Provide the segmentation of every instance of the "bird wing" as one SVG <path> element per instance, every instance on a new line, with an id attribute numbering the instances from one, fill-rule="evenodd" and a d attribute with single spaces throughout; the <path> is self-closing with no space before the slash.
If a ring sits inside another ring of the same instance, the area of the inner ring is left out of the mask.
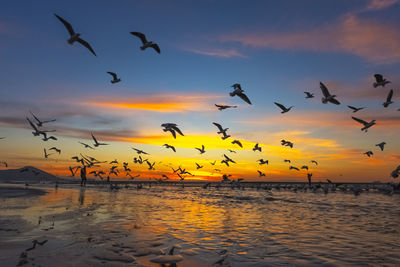
<path id="1" fill-rule="evenodd" d="M 367 122 L 363 120 L 352 116 L 352 119 L 364 125 L 368 123 Z"/>
<path id="2" fill-rule="evenodd" d="M 238 96 L 247 103 L 251 105 L 252 104 L 250 100 L 249 99 L 246 94 L 242 93 L 237 93 Z"/>
<path id="3" fill-rule="evenodd" d="M 38 123 L 42 123 L 34 114 L 30 111 L 31 114 Z"/>
<path id="4" fill-rule="evenodd" d="M 131 34 L 137 37 L 139 37 L 143 44 L 144 44 L 148 42 L 146 38 L 145 34 L 138 32 L 130 32 Z"/>
<path id="5" fill-rule="evenodd" d="M 38 131 L 37 127 L 31 122 L 29 118 L 26 118 L 31 126 L 35 131 Z"/>
<path id="6" fill-rule="evenodd" d="M 75 33 L 70 23 L 69 23 L 65 20 L 56 14 L 54 14 L 64 25 L 68 31 L 71 36 L 75 34 Z"/>
<path id="7" fill-rule="evenodd" d="M 337 100 L 333 98 L 329 100 L 331 101 L 330 102 L 337 105 L 340 105 L 340 102 Z"/>
<path id="8" fill-rule="evenodd" d="M 213 122 L 213 123 L 217 128 L 218 126 L 219 131 L 223 131 L 223 129 L 221 125 L 217 123 Z"/>
<path id="9" fill-rule="evenodd" d="M 160 52 L 161 52 L 159 47 L 158 44 L 153 44 L 149 47 L 151 47 L 160 54 Z"/>
<path id="10" fill-rule="evenodd" d="M 376 82 L 380 83 L 381 82 L 383 81 L 383 76 L 380 74 L 375 74 L 374 76 L 376 80 Z"/>
<path id="11" fill-rule="evenodd" d="M 177 132 L 181 135 L 184 136 L 184 135 L 181 131 L 177 126 L 172 126 L 171 128 Z"/>
<path id="12" fill-rule="evenodd" d="M 93 49 L 90 45 L 89 43 L 84 40 L 80 38 L 78 38 L 77 41 L 88 49 L 90 50 L 90 52 L 96 56 L 97 56 Z"/>
<path id="13" fill-rule="evenodd" d="M 279 103 L 275 102 L 273 103 L 278 106 L 280 109 L 285 110 L 286 110 L 286 107 L 283 105 Z"/>
<path id="14" fill-rule="evenodd" d="M 329 97 L 330 95 L 330 94 L 326 86 L 321 82 L 320 83 L 320 88 L 325 98 Z"/>
<path id="15" fill-rule="evenodd" d="M 42 123 L 47 123 L 56 121 L 56 119 L 52 119 L 52 120 L 43 121 Z M 49 132 L 50 132 L 50 131 L 49 130 Z"/>
<path id="16" fill-rule="evenodd" d="M 393 94 L 393 89 L 391 89 L 387 97 L 387 102 L 391 102 L 391 101 Z"/>
<path id="17" fill-rule="evenodd" d="M 176 151 L 175 147 L 171 146 L 170 146 L 173 151 L 176 152 Z"/>
<path id="18" fill-rule="evenodd" d="M 358 109 L 352 106 L 347 105 L 349 106 L 347 107 L 353 110 L 357 110 Z"/>
<path id="19" fill-rule="evenodd" d="M 117 79 L 117 77 L 116 73 L 112 72 L 106 72 L 109 74 L 114 78 L 112 79 Z"/>
<path id="20" fill-rule="evenodd" d="M 97 145 L 98 143 L 98 141 L 97 140 L 91 132 L 91 134 L 92 138 Z"/>

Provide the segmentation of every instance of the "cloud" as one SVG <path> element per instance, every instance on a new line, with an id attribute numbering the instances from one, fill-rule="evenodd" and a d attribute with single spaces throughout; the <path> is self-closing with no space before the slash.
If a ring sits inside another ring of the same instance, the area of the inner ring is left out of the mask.
<path id="1" fill-rule="evenodd" d="M 143 95 L 130 98 L 98 98 L 85 100 L 79 104 L 112 109 L 125 109 L 142 110 L 158 112 L 173 113 L 178 113 L 190 111 L 205 111 L 214 109 L 212 106 L 212 102 L 217 98 L 223 98 L 223 95 L 211 94 L 184 95 L 184 94 L 159 94 L 155 95 Z"/>
<path id="2" fill-rule="evenodd" d="M 397 27 L 370 20 L 360 18 L 352 14 L 347 14 L 337 22 L 309 30 L 283 33 L 279 32 L 263 33 L 258 32 L 249 34 L 244 33 L 236 34 L 227 34 L 220 36 L 220 40 L 224 42 L 238 42 L 244 45 L 259 48 L 263 48 L 281 50 L 294 50 L 324 52 L 339 52 L 352 54 L 371 62 L 380 63 L 391 63 L 400 62 L 400 31 Z"/>
<path id="3" fill-rule="evenodd" d="M 371 0 L 368 4 L 366 8 L 368 10 L 380 10 L 388 8 L 391 6 L 396 4 L 397 2 L 398 4 L 398 0 Z"/>
<path id="4" fill-rule="evenodd" d="M 198 54 L 215 57 L 224 58 L 233 58 L 235 57 L 244 58 L 246 57 L 235 49 L 203 49 L 189 48 L 185 48 L 186 51 Z"/>

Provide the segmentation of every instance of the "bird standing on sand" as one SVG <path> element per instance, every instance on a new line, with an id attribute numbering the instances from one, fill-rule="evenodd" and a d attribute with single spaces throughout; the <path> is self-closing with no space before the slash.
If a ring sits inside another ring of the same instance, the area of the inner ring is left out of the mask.
<path id="1" fill-rule="evenodd" d="M 87 48 L 92 54 L 96 56 L 96 54 L 92 48 L 89 43 L 84 40 L 80 38 L 80 34 L 79 33 L 75 33 L 70 23 L 69 23 L 65 20 L 56 14 L 54 14 L 64 25 L 65 27 L 68 31 L 70 35 L 70 38 L 66 41 L 71 45 L 75 42 L 77 42 L 81 44 Z"/>

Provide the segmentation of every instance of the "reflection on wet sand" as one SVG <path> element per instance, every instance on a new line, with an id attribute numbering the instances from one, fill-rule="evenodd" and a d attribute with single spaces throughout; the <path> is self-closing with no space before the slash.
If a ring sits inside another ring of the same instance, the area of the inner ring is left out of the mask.
<path id="1" fill-rule="evenodd" d="M 389 196 L 372 192 L 358 195 L 339 192 L 331 194 L 277 190 L 268 191 L 252 189 L 241 190 L 189 187 L 155 186 L 139 190 L 135 188 L 112 190 L 107 187 L 96 187 L 79 188 L 71 186 L 70 188 L 45 188 L 49 193 L 38 197 L 6 198 L 1 200 L 3 211 L 0 217 L 0 229 L 6 229 L 5 225 L 13 225 L 12 229 L 0 231 L 1 262 L 8 266 L 17 265 L 20 261 L 43 266 L 96 266 L 103 265 L 112 266 L 135 265 L 158 266 L 163 262 L 177 262 L 177 266 L 211 266 L 215 263 L 228 266 L 269 265 L 311 265 L 386 264 L 393 265 L 400 264 L 400 259 L 392 256 L 400 253 L 400 242 L 398 238 L 398 222 L 400 218 L 400 195 Z M 28 251 L 35 239 L 39 242 L 48 241 Z"/>

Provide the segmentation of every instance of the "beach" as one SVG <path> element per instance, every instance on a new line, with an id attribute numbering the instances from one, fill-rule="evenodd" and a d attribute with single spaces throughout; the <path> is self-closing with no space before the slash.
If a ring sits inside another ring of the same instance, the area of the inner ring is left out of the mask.
<path id="1" fill-rule="evenodd" d="M 400 264 L 400 242 L 399 238 L 400 194 L 388 195 L 371 190 L 357 196 L 347 192 L 326 193 L 320 192 L 295 192 L 283 189 L 270 191 L 251 188 L 244 189 L 187 187 L 155 185 L 138 190 L 134 185 L 111 191 L 108 186 L 96 185 L 81 188 L 76 185 L 67 185 L 57 188 L 52 185 L 38 185 L 26 187 L 22 185 L 1 185 L 0 245 L 2 266 L 38 266 L 161 266 L 150 261 L 175 247 L 173 254 L 184 258 L 176 265 L 181 266 L 270 266 L 291 265 L 302 266 L 323 265 L 327 266 L 360 265 L 378 265 L 395 266 Z M 45 243 L 32 249 L 33 239 Z"/>

